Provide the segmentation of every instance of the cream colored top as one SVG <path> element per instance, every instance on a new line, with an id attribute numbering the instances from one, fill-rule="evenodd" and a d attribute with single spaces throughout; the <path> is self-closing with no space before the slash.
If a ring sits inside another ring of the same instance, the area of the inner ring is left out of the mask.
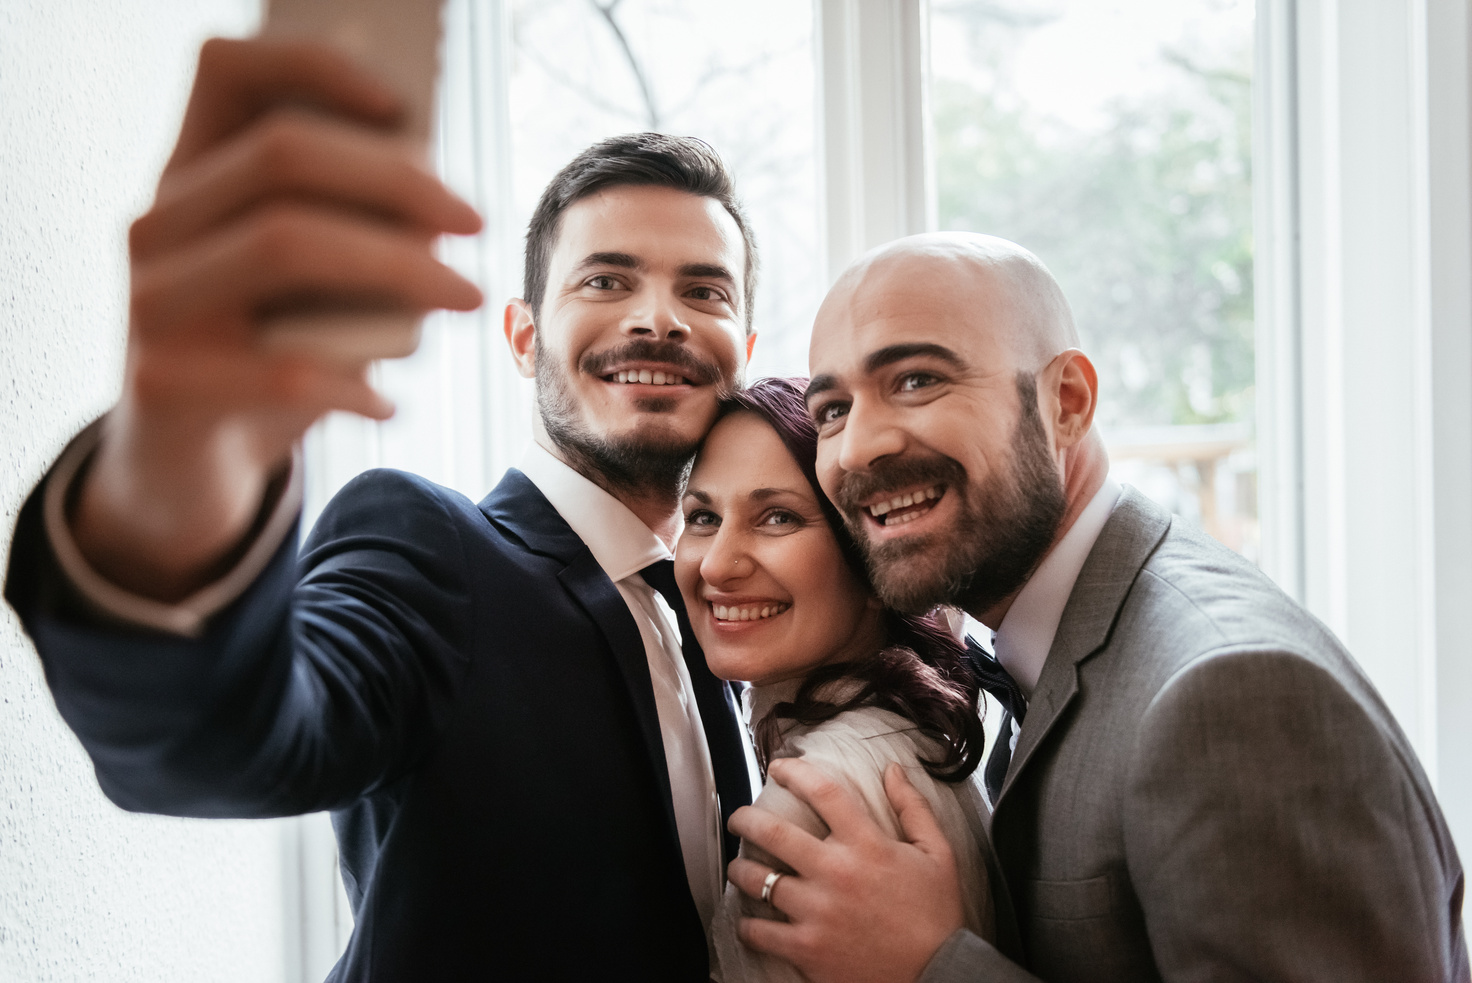
<path id="1" fill-rule="evenodd" d="M 934 743 L 919 733 L 908 719 L 874 707 L 861 707 L 811 727 L 792 724 L 774 757 L 802 757 L 858 796 L 881 829 L 897 840 L 902 837 L 898 816 L 889 804 L 882 779 L 888 764 L 896 761 L 930 806 L 955 855 L 958 868 L 966 927 L 982 939 L 995 939 L 994 914 L 986 870 L 991 845 L 984 825 L 986 812 L 979 770 L 969 779 L 953 785 L 931 777 L 920 762 L 920 757 L 938 757 Z M 716 962 L 715 980 L 726 983 L 803 983 L 803 977 L 787 962 L 747 949 L 736 936 L 736 921 L 742 917 L 785 918 L 774 906 L 747 897 L 729 883 L 712 925 Z M 754 804 L 787 819 L 816 836 L 827 837 L 829 830 L 815 812 L 790 792 L 768 779 Z M 776 703 L 792 699 L 801 681 L 790 681 L 748 690 L 753 723 L 762 719 Z M 741 855 L 790 873 L 790 869 L 753 845 L 742 842 Z"/>

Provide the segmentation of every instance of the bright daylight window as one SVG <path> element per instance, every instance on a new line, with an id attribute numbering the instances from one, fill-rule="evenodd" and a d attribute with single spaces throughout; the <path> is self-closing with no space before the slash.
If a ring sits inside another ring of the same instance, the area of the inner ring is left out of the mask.
<path id="1" fill-rule="evenodd" d="M 939 227 L 1000 235 L 1031 248 L 1055 272 L 1072 304 L 1083 341 L 1101 376 L 1100 424 L 1117 476 L 1254 560 L 1258 557 L 1257 492 L 1254 428 L 1253 240 L 1250 161 L 1253 3 L 1247 0 L 935 0 L 931 4 L 932 110 Z"/>
<path id="2" fill-rule="evenodd" d="M 714 146 L 734 173 L 738 192 L 749 211 L 761 258 L 754 326 L 760 331 L 751 376 L 806 373 L 808 329 L 824 290 L 819 241 L 812 5 L 784 0 L 684 3 L 645 0 L 519 0 L 515 6 L 511 108 L 516 216 L 523 228 L 545 184 L 578 152 L 600 138 L 633 131 L 652 130 L 699 137 Z"/>
<path id="3" fill-rule="evenodd" d="M 700 137 L 717 149 L 734 174 L 761 253 L 754 326 L 759 333 L 750 376 L 806 374 L 808 330 L 824 290 L 819 232 L 812 7 L 787 0 L 685 3 L 626 0 L 452 0 L 447 4 L 439 165 L 448 182 L 487 216 L 487 230 L 476 239 L 446 242 L 447 259 L 486 287 L 486 306 L 472 315 L 437 314 L 428 320 L 420 350 L 408 359 L 376 366 L 377 383 L 399 405 L 396 416 L 382 425 L 336 414 L 317 427 L 307 441 L 307 522 L 347 480 L 368 467 L 407 469 L 480 500 L 516 462 L 530 438 L 532 387 L 516 375 L 501 330 L 502 303 L 521 292 L 521 253 L 527 223 L 539 195 L 556 172 L 589 144 L 609 136 L 650 129 Z"/>

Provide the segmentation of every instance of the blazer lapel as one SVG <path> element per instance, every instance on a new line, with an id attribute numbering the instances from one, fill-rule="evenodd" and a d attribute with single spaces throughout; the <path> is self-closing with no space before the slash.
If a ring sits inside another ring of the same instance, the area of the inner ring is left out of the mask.
<path id="1" fill-rule="evenodd" d="M 1169 528 L 1173 517 L 1131 487 L 1125 485 L 1119 501 L 1092 548 L 1069 597 L 1052 646 L 1029 704 L 1027 714 L 995 809 L 1000 809 L 1009 791 L 1078 692 L 1078 665 L 1105 646 L 1120 610 L 1138 574 Z"/>
<path id="2" fill-rule="evenodd" d="M 637 720 L 656 784 L 661 792 L 670 836 L 676 845 L 679 841 L 668 769 L 647 657 L 639 630 L 623 598 L 581 539 L 575 534 L 528 477 L 512 468 L 479 507 L 488 518 L 520 539 L 531 551 L 565 562 L 558 579 L 584 609 L 606 639 L 614 655 Z"/>

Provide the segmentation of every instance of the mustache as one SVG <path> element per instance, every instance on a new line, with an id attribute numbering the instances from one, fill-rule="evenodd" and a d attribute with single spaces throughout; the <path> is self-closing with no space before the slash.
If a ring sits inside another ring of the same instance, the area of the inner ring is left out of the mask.
<path id="1" fill-rule="evenodd" d="M 701 385 L 724 380 L 719 365 L 696 355 L 683 345 L 675 342 L 644 339 L 633 339 L 613 348 L 585 355 L 578 364 L 582 372 L 599 377 L 610 374 L 618 364 L 633 361 L 656 362 L 666 364 L 679 369 L 679 373 L 695 384 Z"/>
<path id="2" fill-rule="evenodd" d="M 968 478 L 964 467 L 953 459 L 937 455 L 926 457 L 910 457 L 880 462 L 866 472 L 848 472 L 843 475 L 836 490 L 835 504 L 846 517 L 858 517 L 863 509 L 861 503 L 869 499 L 921 485 L 943 484 L 957 489 L 965 487 Z"/>

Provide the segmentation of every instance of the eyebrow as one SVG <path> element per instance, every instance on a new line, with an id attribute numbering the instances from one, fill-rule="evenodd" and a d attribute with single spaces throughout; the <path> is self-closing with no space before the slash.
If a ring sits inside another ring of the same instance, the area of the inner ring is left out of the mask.
<path id="1" fill-rule="evenodd" d="M 755 489 L 748 494 L 749 498 L 760 501 L 783 495 L 801 495 L 800 491 L 789 488 L 768 487 Z M 693 498 L 704 504 L 710 504 L 713 498 L 707 493 L 698 489 L 687 489 L 684 496 Z"/>
<path id="2" fill-rule="evenodd" d="M 812 378 L 804 393 L 804 403 L 810 403 L 814 397 L 826 391 L 837 388 L 837 377 L 828 373 Z"/>
<path id="3" fill-rule="evenodd" d="M 967 368 L 965 360 L 950 348 L 934 343 L 901 343 L 880 348 L 866 356 L 863 363 L 863 372 L 867 374 L 894 363 L 917 357 L 929 357 L 944 362 L 957 369 Z M 807 404 L 816 396 L 838 386 L 838 378 L 830 373 L 813 377 L 805 391 L 804 399 Z"/>
<path id="4" fill-rule="evenodd" d="M 749 498 L 760 501 L 765 500 L 783 495 L 802 495 L 798 490 L 790 488 L 767 487 L 756 489 L 749 493 Z"/>
<path id="5" fill-rule="evenodd" d="M 574 275 L 580 274 L 588 269 L 598 267 L 613 267 L 625 269 L 638 270 L 644 267 L 643 261 L 637 257 L 627 253 L 617 252 L 594 252 L 587 255 L 573 270 Z"/>
<path id="6" fill-rule="evenodd" d="M 736 280 L 730 270 L 720 264 L 702 263 L 683 264 L 678 271 L 678 275 L 683 278 L 710 279 L 719 279 L 734 285 Z"/>

